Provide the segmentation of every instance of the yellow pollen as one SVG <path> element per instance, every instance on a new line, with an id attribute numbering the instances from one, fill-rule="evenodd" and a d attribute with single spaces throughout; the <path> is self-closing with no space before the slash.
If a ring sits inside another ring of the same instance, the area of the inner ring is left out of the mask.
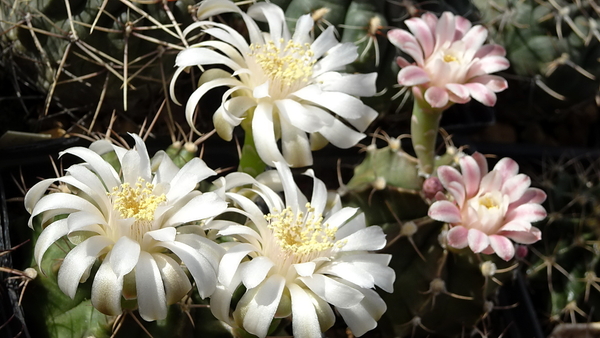
<path id="1" fill-rule="evenodd" d="M 114 198 L 114 209 L 120 212 L 121 217 L 125 218 L 129 218 L 133 217 L 137 220 L 146 221 L 152 221 L 154 218 L 154 213 L 156 209 L 161 203 L 166 201 L 166 194 L 156 195 L 153 193 L 154 185 L 145 181 L 141 176 L 133 188 L 128 182 L 123 184 L 119 187 L 114 187 L 112 192 L 108 194 Z"/>
<path id="2" fill-rule="evenodd" d="M 338 228 L 331 228 L 326 224 L 322 225 L 323 217 L 319 214 L 314 214 L 314 210 L 308 202 L 306 216 L 301 212 L 295 215 L 289 207 L 277 214 L 269 214 L 264 216 L 268 223 L 268 228 L 271 230 L 287 257 L 294 255 L 297 259 L 310 254 L 324 251 L 337 245 L 343 245 L 343 242 L 336 242 L 335 237 Z"/>
<path id="3" fill-rule="evenodd" d="M 444 61 L 448 63 L 453 62 L 457 62 L 458 60 L 457 58 L 449 54 L 445 54 L 443 58 Z"/>
<path id="4" fill-rule="evenodd" d="M 312 52 L 308 43 L 302 44 L 289 40 L 286 45 L 278 48 L 272 40 L 263 45 L 250 45 L 250 56 L 253 56 L 264 72 L 271 80 L 277 80 L 282 81 L 285 85 L 290 85 L 297 81 L 307 81 L 313 72 L 313 67 L 316 61 L 313 58 L 314 53 Z M 283 45 L 284 40 L 280 39 L 281 44 Z"/>
<path id="5" fill-rule="evenodd" d="M 479 204 L 487 208 L 488 209 L 497 208 L 499 207 L 495 200 L 491 197 L 486 194 L 480 198 L 479 199 Z"/>

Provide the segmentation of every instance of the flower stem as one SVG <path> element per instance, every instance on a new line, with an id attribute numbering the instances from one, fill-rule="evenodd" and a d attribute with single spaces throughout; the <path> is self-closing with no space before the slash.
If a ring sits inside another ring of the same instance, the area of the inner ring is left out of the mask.
<path id="1" fill-rule="evenodd" d="M 261 159 L 256 150 L 253 137 L 251 125 L 246 128 L 244 123 L 242 123 L 245 133 L 244 143 L 242 148 L 238 171 L 244 172 L 254 177 L 261 173 L 266 169 L 266 165 Z"/>
<path id="2" fill-rule="evenodd" d="M 432 108 L 426 101 L 415 98 L 411 120 L 411 135 L 413 146 L 419 162 L 419 170 L 420 174 L 430 175 L 434 171 L 435 149 L 435 145 L 439 127 L 439 123 L 442 115 L 443 109 Z"/>

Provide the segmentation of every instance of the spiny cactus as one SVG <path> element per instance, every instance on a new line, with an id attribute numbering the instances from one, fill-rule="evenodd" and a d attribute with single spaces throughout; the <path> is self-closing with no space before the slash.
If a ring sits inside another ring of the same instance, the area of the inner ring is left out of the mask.
<path id="1" fill-rule="evenodd" d="M 191 0 L 180 0 L 173 2 L 157 1 L 153 3 L 107 0 L 52 1 L 48 0 L 31 1 L 4 1 L 0 2 L 3 56 L 2 65 L 14 73 L 10 75 L 17 84 L 17 96 L 28 86 L 35 90 L 46 99 L 41 110 L 28 117 L 33 118 L 50 114 L 60 120 L 61 111 L 68 112 L 72 120 L 66 120 L 71 124 L 80 124 L 87 128 L 92 127 L 96 120 L 104 122 L 106 115 L 113 110 L 140 125 L 147 114 L 155 111 L 165 97 L 166 84 L 170 78 L 176 53 L 187 44 L 180 30 L 193 21 L 190 11 L 195 2 Z M 167 102 L 167 111 L 171 114 L 171 104 Z"/>
<path id="2" fill-rule="evenodd" d="M 600 66 L 598 59 L 600 55 L 600 8 L 595 0 L 573 1 L 558 0 L 542 1 L 525 1 L 501 0 L 491 1 L 473 0 L 481 14 L 481 22 L 489 26 L 491 39 L 504 46 L 513 69 L 516 74 L 526 79 L 525 86 L 529 83 L 535 84 L 538 88 L 529 99 L 533 106 L 549 114 L 556 108 L 567 108 L 598 97 Z"/>
<path id="3" fill-rule="evenodd" d="M 588 323 L 600 320 L 600 315 L 596 309 L 600 301 L 600 235 L 598 224 L 600 205 L 600 183 L 598 179 L 599 162 L 595 160 L 581 159 L 561 160 L 557 162 L 547 161 L 540 181 L 548 195 L 547 205 L 550 215 L 545 223 L 543 240 L 532 248 L 528 259 L 531 264 L 526 271 L 532 296 L 542 323 L 548 323 L 547 328 L 549 332 L 556 323 Z"/>

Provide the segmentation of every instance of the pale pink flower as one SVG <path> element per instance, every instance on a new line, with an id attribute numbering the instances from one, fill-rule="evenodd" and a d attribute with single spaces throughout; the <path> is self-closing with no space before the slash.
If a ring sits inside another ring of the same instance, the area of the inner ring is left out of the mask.
<path id="1" fill-rule="evenodd" d="M 473 26 L 468 20 L 460 16 L 456 16 L 449 12 L 444 12 L 439 19 L 431 13 L 426 13 L 419 18 L 412 18 L 404 21 L 410 32 L 402 29 L 394 29 L 388 32 L 389 41 L 414 59 L 414 64 L 401 57 L 396 58 L 401 69 L 398 75 L 399 85 L 412 86 L 415 94 L 434 108 L 445 108 L 454 103 L 466 103 L 472 98 L 488 106 L 493 106 L 496 101 L 496 93 L 507 89 L 507 82 L 502 77 L 488 74 L 509 68 L 509 62 L 505 57 L 505 51 L 503 47 L 493 44 L 484 44 L 488 33 L 486 28 L 480 25 Z"/>
<path id="2" fill-rule="evenodd" d="M 490 254 L 495 253 L 507 262 L 515 256 L 515 247 L 509 239 L 522 244 L 531 244 L 541 239 L 540 229 L 532 226 L 532 222 L 540 221 L 546 217 L 546 212 L 541 203 L 546 199 L 546 195 L 542 190 L 530 187 L 531 179 L 526 175 L 518 173 L 518 164 L 510 158 L 502 158 L 489 173 L 486 160 L 479 152 L 469 156 L 464 156 L 459 161 L 462 174 L 451 166 L 439 166 L 437 173 L 443 185 L 451 196 L 450 200 L 439 200 L 432 204 L 429 210 L 429 216 L 436 220 L 449 223 L 451 227 L 447 235 L 448 246 L 459 248 L 471 247 L 472 252 Z"/>

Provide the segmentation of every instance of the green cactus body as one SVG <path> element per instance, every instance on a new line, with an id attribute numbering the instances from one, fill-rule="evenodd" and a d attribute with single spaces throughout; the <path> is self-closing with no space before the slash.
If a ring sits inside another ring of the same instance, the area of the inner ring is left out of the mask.
<path id="1" fill-rule="evenodd" d="M 573 160 L 566 163 L 550 163 L 544 174 L 542 183 L 548 195 L 547 205 L 549 216 L 543 227 L 543 240 L 532 247 L 528 260 L 532 263 L 526 271 L 529 284 L 540 322 L 544 323 L 557 324 L 562 322 L 573 323 L 597 322 L 600 316 L 595 309 L 600 301 L 600 234 L 598 230 L 598 194 L 600 190 L 597 176 L 593 174 L 597 168 L 597 163 L 582 162 Z"/>
<path id="2" fill-rule="evenodd" d="M 93 0 L 64 1 L 60 0 L 37 0 L 33 1 L 18 1 L 13 4 L 2 3 L 2 29 L 6 31 L 0 44 L 11 53 L 5 53 L 5 62 L 14 62 L 21 71 L 18 75 L 44 95 L 51 97 L 51 102 L 60 107 L 88 112 L 95 111 L 99 104 L 107 112 L 128 110 L 130 117 L 144 118 L 155 109 L 157 94 L 163 92 L 163 82 L 168 84 L 176 54 L 183 44 L 161 2 L 145 5 L 128 2 Z M 194 4 L 194 0 L 179 0 L 167 3 L 171 13 L 183 28 L 193 21 L 187 7 Z M 165 25 L 163 30 L 157 25 Z"/>
<path id="3" fill-rule="evenodd" d="M 599 17 L 592 0 L 575 3 L 560 0 L 544 2 L 507 0 L 494 2 L 494 7 L 488 1 L 474 0 L 473 2 L 481 13 L 482 22 L 491 23 L 489 26 L 491 39 L 505 47 L 514 72 L 518 75 L 531 79 L 538 88 L 532 101 L 543 110 L 550 111 L 553 107 L 566 108 L 592 98 L 598 91 L 600 71 L 598 56 L 600 45 L 600 36 L 597 23 Z"/>

